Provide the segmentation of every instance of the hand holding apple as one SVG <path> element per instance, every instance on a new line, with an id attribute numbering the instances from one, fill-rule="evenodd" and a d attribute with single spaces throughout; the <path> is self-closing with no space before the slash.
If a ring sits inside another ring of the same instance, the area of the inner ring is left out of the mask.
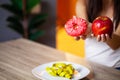
<path id="1" fill-rule="evenodd" d="M 109 17 L 105 16 L 100 16 L 98 17 L 93 21 L 92 26 L 92 31 L 94 35 L 95 36 L 96 36 L 98 41 L 106 41 L 106 40 L 110 38 L 108 37 L 111 37 L 113 30 L 113 23 Z"/>
<path id="2" fill-rule="evenodd" d="M 93 21 L 92 26 L 92 31 L 95 36 L 97 36 L 103 34 L 107 34 L 111 36 L 111 35 L 113 31 L 113 24 L 110 18 L 106 16 L 100 16 L 98 17 Z"/>

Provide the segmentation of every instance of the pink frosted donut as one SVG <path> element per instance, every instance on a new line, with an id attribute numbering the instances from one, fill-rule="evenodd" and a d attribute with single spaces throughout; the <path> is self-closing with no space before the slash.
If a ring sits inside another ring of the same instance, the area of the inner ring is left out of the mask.
<path id="1" fill-rule="evenodd" d="M 73 36 L 75 37 L 76 35 L 76 37 L 81 35 L 85 34 L 85 33 L 87 29 L 87 25 L 88 25 L 86 20 L 85 20 L 81 18 L 79 18 L 75 16 L 73 16 L 73 18 L 67 21 L 65 25 L 65 29 L 68 35 Z"/>

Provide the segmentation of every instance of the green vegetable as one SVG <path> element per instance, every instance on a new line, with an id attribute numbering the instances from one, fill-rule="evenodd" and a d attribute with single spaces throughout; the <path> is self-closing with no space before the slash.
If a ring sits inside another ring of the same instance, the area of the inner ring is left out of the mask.
<path id="1" fill-rule="evenodd" d="M 53 76 L 65 77 L 66 78 L 71 79 L 74 73 L 74 69 L 72 65 L 70 64 L 60 63 L 56 63 L 54 64 L 50 67 L 46 67 L 46 71 L 49 72 L 47 73 Z"/>

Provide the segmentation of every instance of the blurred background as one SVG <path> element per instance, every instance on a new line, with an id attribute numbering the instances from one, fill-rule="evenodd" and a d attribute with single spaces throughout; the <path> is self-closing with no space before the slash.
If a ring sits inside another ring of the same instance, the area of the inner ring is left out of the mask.
<path id="1" fill-rule="evenodd" d="M 64 25 L 68 19 L 69 20 L 73 16 L 75 15 L 75 5 L 77 0 L 0 0 L 0 42 L 3 42 L 16 39 L 23 37 L 36 42 L 44 44 L 57 49 L 60 50 L 74 54 L 79 56 L 84 57 L 84 41 L 80 40 L 81 41 L 75 41 L 73 37 L 67 35 L 64 29 Z"/>
<path id="2" fill-rule="evenodd" d="M 42 13 L 43 15 L 43 17 L 40 18 L 43 18 L 44 17 L 44 13 L 46 15 L 42 24 L 39 25 L 39 29 L 38 27 L 37 29 L 41 30 L 41 34 L 40 35 L 36 34 L 37 35 L 39 35 L 34 39 L 32 40 L 45 44 L 50 46 L 55 47 L 55 35 L 56 19 L 56 0 L 35 0 L 36 1 L 35 7 L 37 5 L 41 5 L 35 8 L 34 9 L 33 13 L 40 14 Z M 6 19 L 10 16 L 14 15 L 13 12 L 10 11 L 4 7 L 3 7 L 1 8 L 0 9 L 0 40 L 1 42 L 13 39 L 20 38 L 18 37 L 23 37 L 22 35 L 18 33 L 19 32 L 9 27 L 8 26 L 9 22 Z M 1 5 L 5 4 L 9 4 L 9 5 L 11 4 L 13 0 L 0 0 L 0 5 L 3 4 Z M 20 3 L 19 0 L 14 0 L 17 1 L 19 2 L 17 3 Z M 31 0 L 33 1 L 35 1 L 33 0 Z"/>

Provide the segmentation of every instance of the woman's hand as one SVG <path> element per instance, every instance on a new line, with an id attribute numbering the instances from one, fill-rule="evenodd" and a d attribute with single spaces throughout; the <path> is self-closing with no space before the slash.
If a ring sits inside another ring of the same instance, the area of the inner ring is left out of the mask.
<path id="1" fill-rule="evenodd" d="M 81 40 L 79 39 L 85 40 L 86 39 L 86 35 L 82 35 L 78 37 L 74 37 L 75 40 Z"/>
<path id="2" fill-rule="evenodd" d="M 103 41 L 101 42 L 105 42 L 109 40 L 110 39 L 112 38 L 107 34 L 100 34 L 102 35 L 98 35 L 96 38 L 98 42 Z M 92 37 L 95 37 L 94 34 L 91 34 Z"/>

